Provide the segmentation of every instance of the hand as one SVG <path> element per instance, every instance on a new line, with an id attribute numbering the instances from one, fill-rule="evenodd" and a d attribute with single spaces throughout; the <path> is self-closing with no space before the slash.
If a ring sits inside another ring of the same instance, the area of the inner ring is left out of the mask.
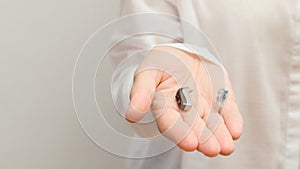
<path id="1" fill-rule="evenodd" d="M 212 97 L 211 95 L 212 91 L 208 74 L 204 68 L 202 59 L 198 56 L 175 48 L 163 46 L 153 48 L 149 54 L 145 57 L 144 61 L 138 69 L 134 79 L 134 83 L 131 90 L 130 99 L 130 104 L 126 113 L 126 119 L 131 122 L 136 122 L 142 119 L 149 110 L 151 108 L 154 113 L 159 131 L 165 136 L 177 144 L 182 149 L 186 151 L 192 151 L 197 150 L 210 157 L 220 154 L 227 155 L 231 154 L 234 150 L 234 145 L 233 141 L 239 138 L 242 132 L 242 119 L 235 101 L 234 94 L 228 77 L 225 78 L 225 85 L 229 92 L 227 99 L 221 113 L 217 115 L 210 115 L 209 110 Z M 186 72 L 169 70 L 165 71 L 157 69 L 142 69 L 150 62 L 160 62 L 155 56 L 164 54 L 161 53 L 167 53 L 177 57 L 183 63 L 189 68 L 190 76 L 184 77 L 188 84 L 192 78 L 196 83 L 197 99 L 198 104 L 192 105 L 199 105 L 194 108 L 197 112 L 192 121 L 189 118 L 189 113 L 181 113 L 175 98 L 176 93 L 179 87 L 175 78 L 168 72 L 172 72 L 180 74 Z M 179 140 L 178 136 L 179 130 L 187 133 Z M 163 94 L 164 100 L 160 97 L 156 97 L 154 93 L 158 92 Z M 210 126 L 216 126 L 214 131 Z"/>

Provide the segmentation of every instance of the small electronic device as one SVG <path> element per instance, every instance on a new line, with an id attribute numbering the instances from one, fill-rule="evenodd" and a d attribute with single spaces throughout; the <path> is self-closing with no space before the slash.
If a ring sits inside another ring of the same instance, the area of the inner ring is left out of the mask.
<path id="1" fill-rule="evenodd" d="M 192 89 L 188 87 L 184 87 L 179 89 L 178 90 L 175 97 L 176 97 L 177 102 L 179 107 L 182 111 L 189 111 L 191 109 L 192 105 L 191 99 L 189 94 L 192 92 Z"/>

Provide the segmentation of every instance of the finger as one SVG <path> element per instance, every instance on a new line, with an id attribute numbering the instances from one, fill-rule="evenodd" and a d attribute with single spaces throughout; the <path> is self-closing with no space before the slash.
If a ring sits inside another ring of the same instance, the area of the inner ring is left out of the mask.
<path id="1" fill-rule="evenodd" d="M 238 108 L 237 104 L 235 102 L 227 101 L 224 106 L 221 111 L 222 111 L 222 115 L 225 123 L 233 139 L 236 140 L 241 137 L 243 126 L 243 120 Z"/>
<path id="2" fill-rule="evenodd" d="M 177 144 L 178 147 L 186 151 L 193 151 L 197 148 L 198 144 L 198 140 L 196 135 L 195 134 L 191 129 L 183 120 L 180 114 L 176 110 L 168 108 L 165 109 L 165 110 L 156 120 L 159 131 L 166 137 L 172 141 Z"/>
<path id="3" fill-rule="evenodd" d="M 219 154 L 221 149 L 217 139 L 215 137 L 207 127 L 205 123 L 202 118 L 206 113 L 209 109 L 208 108 L 208 104 L 205 98 L 201 96 L 198 96 L 198 104 L 193 105 L 192 109 L 190 111 L 186 112 L 179 112 L 182 117 L 185 123 L 186 123 L 190 126 L 192 126 L 192 130 L 193 130 L 197 138 L 198 142 L 197 150 L 205 155 L 209 157 L 213 157 Z"/>
<path id="4" fill-rule="evenodd" d="M 181 112 L 183 119 L 188 125 L 192 126 L 192 129 L 197 137 L 198 141 L 198 145 L 197 150 L 201 152 L 205 155 L 211 157 L 218 155 L 221 149 L 219 144 L 216 138 L 215 137 L 207 127 L 201 116 L 206 113 L 203 111 L 207 111 L 207 103 L 203 99 L 199 99 L 199 106 L 195 105 L 194 105 L 190 111 L 186 112 Z M 202 112 L 204 113 L 199 113 Z"/>
<path id="5" fill-rule="evenodd" d="M 151 69 L 147 70 L 141 71 L 135 75 L 134 82 L 131 90 L 130 97 L 130 104 L 127 110 L 126 115 L 126 119 L 131 122 L 136 122 L 142 119 L 150 108 L 151 104 L 152 97 L 153 97 L 152 93 L 154 93 L 156 87 L 159 82 L 160 78 L 160 72 L 157 70 L 152 70 Z"/>
<path id="6" fill-rule="evenodd" d="M 243 120 L 238 108 L 238 107 L 235 101 L 235 95 L 230 81 L 228 77 L 225 80 L 226 85 L 228 90 L 229 90 L 227 99 L 226 100 L 223 108 L 222 108 L 220 113 L 222 114 L 225 124 L 231 134 L 233 139 L 236 140 L 241 136 L 242 132 L 243 124 Z"/>
<path id="7" fill-rule="evenodd" d="M 196 122 L 193 126 L 193 130 L 196 134 L 198 139 L 198 151 L 202 152 L 205 155 L 211 157 L 213 157 L 219 154 L 221 150 L 220 146 L 217 139 L 216 138 L 207 127 L 204 121 L 199 117 Z"/>
<path id="8" fill-rule="evenodd" d="M 222 116 L 217 113 L 213 113 L 209 115 L 207 120 L 206 123 L 208 127 L 213 133 L 214 135 L 217 139 L 221 148 L 220 154 L 224 155 L 228 155 L 232 153 L 234 150 L 234 146 L 232 137 L 230 133 L 226 127 L 223 119 Z"/>
<path id="9" fill-rule="evenodd" d="M 211 131 L 205 126 L 205 122 L 201 119 L 200 121 L 200 125 L 203 125 L 203 128 L 201 133 L 200 136 L 198 148 L 198 151 L 202 152 L 205 155 L 209 157 L 213 157 L 218 155 L 220 153 L 221 149 L 220 145 L 218 141 Z"/>

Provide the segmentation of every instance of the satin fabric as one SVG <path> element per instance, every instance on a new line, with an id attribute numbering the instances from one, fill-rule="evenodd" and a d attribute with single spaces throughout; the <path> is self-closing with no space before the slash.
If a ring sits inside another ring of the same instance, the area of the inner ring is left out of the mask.
<path id="1" fill-rule="evenodd" d="M 196 151 L 187 153 L 175 148 L 158 156 L 142 159 L 127 159 L 126 168 L 131 169 L 193 169 L 197 168 L 206 169 L 254 169 L 299 169 L 300 110 L 300 0 L 254 0 L 250 1 L 232 0 L 223 1 L 209 0 L 123 0 L 121 14 L 124 16 L 135 13 L 148 12 L 166 13 L 183 18 L 204 32 L 216 47 L 223 64 L 229 74 L 236 95 L 236 99 L 244 120 L 244 128 L 242 138 L 236 142 L 235 152 L 228 157 L 220 156 L 213 158 L 209 158 Z M 164 43 L 178 43 L 177 41 L 155 36 L 149 36 L 133 41 L 129 41 L 115 51 L 113 60 L 121 60 L 126 57 L 126 53 Z M 131 151 L 146 151 L 159 145 L 150 143 L 146 145 L 131 144 Z M 182 27 L 182 34 L 189 34 Z"/>

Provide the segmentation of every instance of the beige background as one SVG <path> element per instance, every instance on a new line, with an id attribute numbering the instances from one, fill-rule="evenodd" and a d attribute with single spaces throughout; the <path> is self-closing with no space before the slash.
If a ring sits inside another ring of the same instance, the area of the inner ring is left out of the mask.
<path id="1" fill-rule="evenodd" d="M 100 27 L 118 16 L 119 8 L 119 0 L 28 0 L 24 1 L 18 0 L 0 0 L 0 126 L 0 169 L 90 169 L 123 168 L 123 159 L 110 154 L 98 148 L 95 144 L 91 142 L 82 130 L 78 122 L 73 108 L 71 84 L 73 70 L 78 53 L 88 37 Z"/>

